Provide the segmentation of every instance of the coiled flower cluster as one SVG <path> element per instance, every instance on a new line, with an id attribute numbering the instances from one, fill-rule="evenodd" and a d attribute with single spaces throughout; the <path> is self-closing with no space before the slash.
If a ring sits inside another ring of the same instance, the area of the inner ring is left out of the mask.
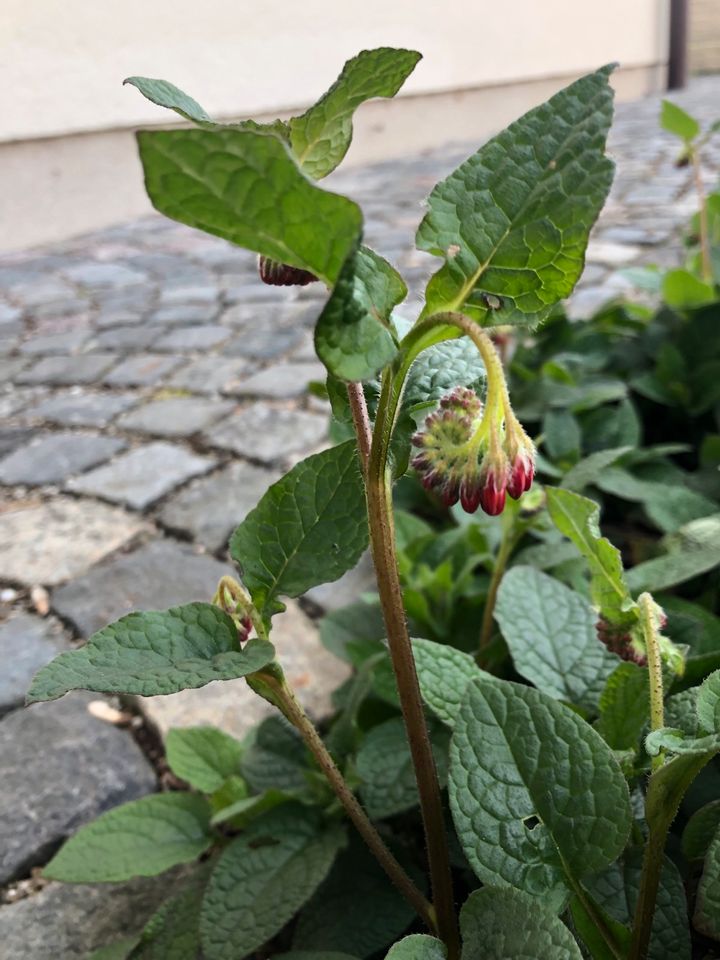
<path id="1" fill-rule="evenodd" d="M 533 444 L 516 418 L 510 406 L 503 380 L 502 389 L 488 390 L 488 400 L 484 406 L 476 392 L 468 387 L 459 387 L 441 398 L 438 409 L 427 417 L 423 428 L 412 437 L 412 444 L 419 449 L 411 462 L 426 489 L 434 490 L 448 507 L 459 501 L 466 512 L 473 513 L 480 507 L 489 515 L 498 515 L 504 510 L 507 494 L 516 500 L 531 487 L 535 468 L 535 453 Z"/>

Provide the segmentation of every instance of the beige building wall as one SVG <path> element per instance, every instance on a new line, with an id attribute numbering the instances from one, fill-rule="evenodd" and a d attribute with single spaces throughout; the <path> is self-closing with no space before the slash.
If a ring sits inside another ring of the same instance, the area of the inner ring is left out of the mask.
<path id="1" fill-rule="evenodd" d="M 689 68 L 694 73 L 720 72 L 720 0 L 690 0 L 689 15 L 690 46 L 689 53 Z"/>
<path id="2" fill-rule="evenodd" d="M 430 0 L 307 0 L 301 5 L 290 0 L 122 0 L 0 0 L 0 249 L 11 249 L 58 238 L 119 221 L 147 211 L 132 133 L 137 126 L 170 122 L 174 116 L 145 101 L 135 89 L 120 85 L 125 76 L 137 74 L 167 78 L 191 94 L 217 119 L 283 114 L 308 104 L 332 82 L 344 61 L 361 49 L 384 45 L 407 46 L 425 55 L 395 103 L 379 101 L 361 107 L 348 163 L 408 153 L 444 140 L 479 140 L 580 74 L 614 59 L 621 63 L 615 82 L 621 96 L 636 96 L 663 84 L 667 49 L 667 0 L 496 0 L 456 0 L 452 5 Z"/>

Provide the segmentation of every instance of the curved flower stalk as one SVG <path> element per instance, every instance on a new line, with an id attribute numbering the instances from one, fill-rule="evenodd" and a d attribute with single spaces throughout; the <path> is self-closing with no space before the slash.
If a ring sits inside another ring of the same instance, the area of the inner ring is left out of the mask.
<path id="1" fill-rule="evenodd" d="M 447 506 L 460 502 L 465 512 L 474 513 L 480 506 L 487 513 L 494 516 L 503 512 L 507 494 L 516 500 L 531 487 L 535 468 L 535 450 L 532 442 L 517 419 L 511 406 L 500 359 L 493 345 L 488 340 L 482 353 L 486 366 L 488 385 L 485 405 L 473 390 L 465 387 L 457 388 L 442 398 L 438 409 L 426 418 L 424 429 L 413 435 L 412 444 L 420 449 L 411 462 L 426 488 L 435 491 Z"/>

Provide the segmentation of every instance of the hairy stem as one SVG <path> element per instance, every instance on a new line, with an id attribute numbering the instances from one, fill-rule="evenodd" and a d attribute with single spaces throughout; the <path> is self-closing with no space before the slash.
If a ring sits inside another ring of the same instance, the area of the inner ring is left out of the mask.
<path id="1" fill-rule="evenodd" d="M 701 254 L 702 274 L 704 282 L 710 284 L 713 280 L 712 262 L 711 260 L 707 204 L 702 176 L 699 151 L 694 147 L 689 150 L 692 165 L 695 187 L 698 198 L 699 206 L 700 246 Z"/>
<path id="2" fill-rule="evenodd" d="M 397 565 L 391 498 L 391 482 L 386 463 L 377 463 L 372 454 L 367 484 L 368 513 L 371 543 L 383 616 L 407 734 L 417 782 L 426 841 L 433 902 L 437 918 L 438 934 L 447 946 L 449 960 L 457 960 L 459 949 L 452 880 L 440 787 L 426 723 L 412 649 L 407 627 Z"/>
<path id="3" fill-rule="evenodd" d="M 654 612 L 655 605 L 652 596 L 648 593 L 643 593 L 638 599 L 641 617 L 641 622 L 647 655 L 649 678 L 650 708 L 650 720 L 651 730 L 658 730 L 664 726 L 664 696 L 661 658 Z M 664 762 L 663 751 L 652 759 L 652 767 L 653 771 L 662 767 Z"/>
<path id="4" fill-rule="evenodd" d="M 271 672 L 260 671 L 248 679 L 253 689 L 276 706 L 297 730 L 323 772 L 351 821 L 391 881 L 432 932 L 439 933 L 433 908 L 385 844 L 364 810 L 348 785 L 315 727 L 279 669 Z"/>
<path id="5" fill-rule="evenodd" d="M 372 432 L 362 384 L 358 382 L 348 382 L 347 387 L 348 397 L 354 425 L 363 472 L 367 474 L 372 438 Z"/>

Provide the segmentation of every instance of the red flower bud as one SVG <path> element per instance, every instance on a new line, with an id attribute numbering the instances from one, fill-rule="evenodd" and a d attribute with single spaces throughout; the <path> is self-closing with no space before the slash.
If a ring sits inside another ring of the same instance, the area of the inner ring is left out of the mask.
<path id="1" fill-rule="evenodd" d="M 526 455 L 523 452 L 516 457 L 511 469 L 511 473 L 507 488 L 507 493 L 514 499 L 519 499 L 522 494 L 530 489 L 534 476 L 534 462 Z"/>
<path id="2" fill-rule="evenodd" d="M 304 286 L 319 279 L 309 271 L 279 262 L 260 255 L 258 263 L 258 269 L 261 280 L 268 285 L 278 285 L 282 286 L 297 285 Z"/>
<path id="3" fill-rule="evenodd" d="M 647 660 L 645 654 L 640 651 L 633 642 L 631 634 L 607 622 L 603 617 L 596 622 L 596 630 L 598 638 L 608 649 L 623 660 L 636 663 L 641 666 L 646 666 Z"/>
<path id="4" fill-rule="evenodd" d="M 503 511 L 506 500 L 506 482 L 505 478 L 492 469 L 487 472 L 484 484 L 481 489 L 480 498 L 480 504 L 482 508 L 488 515 L 493 516 L 499 515 Z"/>

